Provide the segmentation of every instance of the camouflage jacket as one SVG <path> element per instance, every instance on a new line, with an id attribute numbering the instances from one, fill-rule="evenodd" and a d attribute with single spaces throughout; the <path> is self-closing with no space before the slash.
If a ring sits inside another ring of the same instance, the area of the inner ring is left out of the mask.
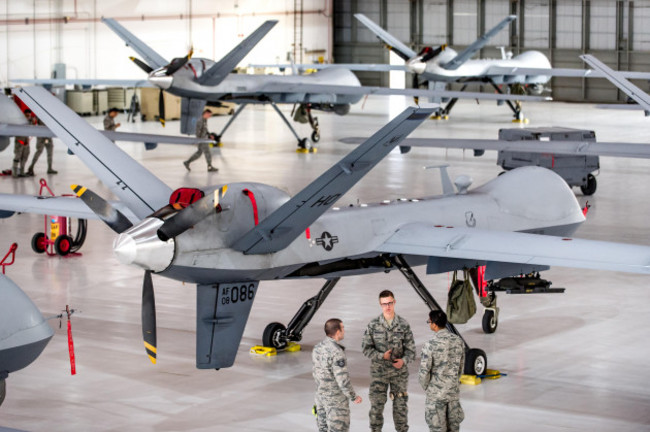
<path id="1" fill-rule="evenodd" d="M 364 355 L 372 360 L 371 369 L 371 374 L 384 374 L 391 371 L 408 375 L 408 367 L 405 366 L 398 370 L 392 366 L 392 360 L 402 359 L 406 366 L 415 359 L 415 344 L 413 334 L 407 321 L 395 314 L 392 324 L 390 328 L 382 314 L 369 323 L 362 340 L 362 350 Z M 391 359 L 385 361 L 383 358 L 384 353 L 390 349 L 392 349 Z"/>
<path id="2" fill-rule="evenodd" d="M 207 126 L 207 120 L 202 117 L 201 117 L 197 120 L 196 127 L 196 137 L 199 138 L 209 138 L 209 132 Z"/>
<path id="3" fill-rule="evenodd" d="M 433 338 L 426 342 L 422 350 L 418 379 L 421 387 L 426 391 L 426 401 L 441 401 L 445 402 L 459 399 L 459 380 L 464 368 L 464 345 L 459 337 L 451 333 L 446 329 L 440 329 Z"/>
<path id="4" fill-rule="evenodd" d="M 116 129 L 116 124 L 113 118 L 108 114 L 104 117 L 103 122 L 104 130 L 111 131 L 117 130 Z"/>
<path id="5" fill-rule="evenodd" d="M 334 404 L 346 402 L 346 400 L 354 400 L 357 396 L 351 384 L 347 366 L 347 360 L 345 355 L 344 348 L 333 339 L 328 337 L 314 347 L 312 354 L 313 368 L 313 376 L 316 382 L 317 388 L 317 397 L 325 404 Z"/>

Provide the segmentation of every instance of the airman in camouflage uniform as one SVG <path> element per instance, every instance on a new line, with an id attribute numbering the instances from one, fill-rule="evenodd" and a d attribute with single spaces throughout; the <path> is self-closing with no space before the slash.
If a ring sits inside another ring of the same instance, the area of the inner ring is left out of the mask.
<path id="1" fill-rule="evenodd" d="M 210 150 L 210 144 L 207 142 L 198 144 L 198 149 L 189 159 L 183 162 L 184 165 L 189 172 L 190 170 L 190 164 L 197 159 L 203 154 L 206 160 L 209 172 L 215 172 L 219 170 L 212 166 L 212 156 Z M 209 139 L 210 135 L 207 126 L 207 119 L 211 117 L 212 113 L 209 109 L 205 109 L 201 117 L 197 120 L 196 127 L 196 134 L 197 138 L 204 138 Z"/>
<path id="2" fill-rule="evenodd" d="M 312 354 L 313 368 L 313 376 L 317 384 L 316 403 L 317 420 L 319 432 L 348 432 L 350 423 L 349 400 L 357 404 L 362 402 L 361 397 L 356 395 L 350 381 L 344 349 L 339 343 L 344 338 L 344 327 L 341 321 L 337 319 L 329 319 L 325 325 L 326 339 L 315 346 Z"/>
<path id="3" fill-rule="evenodd" d="M 47 174 L 57 174 L 58 172 L 54 170 L 52 166 L 53 158 L 53 143 L 51 137 L 38 137 L 36 141 L 36 151 L 33 157 L 27 173 L 28 176 L 34 176 L 34 167 L 37 161 L 45 148 L 47 153 L 47 163 L 48 167 Z M 39 118 L 36 123 L 39 125 L 45 125 Z"/>
<path id="4" fill-rule="evenodd" d="M 121 123 L 115 123 L 114 119 L 118 115 L 119 111 L 117 108 L 111 108 L 107 113 L 104 118 L 103 121 L 104 130 L 109 131 L 115 131 L 117 128 L 121 126 Z"/>
<path id="5" fill-rule="evenodd" d="M 415 359 L 415 345 L 413 334 L 407 321 L 395 314 L 394 308 L 395 302 L 393 293 L 387 290 L 380 293 L 379 300 L 383 313 L 369 323 L 362 341 L 362 349 L 365 356 L 371 359 L 371 380 L 369 392 L 371 407 L 369 414 L 371 431 L 381 431 L 384 423 L 383 413 L 388 391 L 393 402 L 393 416 L 396 432 L 404 432 L 408 430 L 408 395 L 407 391 L 408 375 L 408 364 Z"/>
<path id="6" fill-rule="evenodd" d="M 29 141 L 29 137 L 26 136 L 22 137 L 16 136 L 14 139 L 14 156 L 12 168 L 12 177 L 24 177 L 26 173 L 25 170 L 25 166 L 28 160 L 30 150 Z M 33 124 L 32 112 L 28 108 L 24 113 L 24 114 L 29 124 Z"/>
<path id="7" fill-rule="evenodd" d="M 432 339 L 426 342 L 422 350 L 418 379 L 426 394 L 425 411 L 425 419 L 431 432 L 452 432 L 459 431 L 459 426 L 465 416 L 459 401 L 459 380 L 463 372 L 465 347 L 460 338 L 446 329 L 447 319 L 445 312 L 436 310 L 430 312 L 428 322 L 435 335 Z"/>

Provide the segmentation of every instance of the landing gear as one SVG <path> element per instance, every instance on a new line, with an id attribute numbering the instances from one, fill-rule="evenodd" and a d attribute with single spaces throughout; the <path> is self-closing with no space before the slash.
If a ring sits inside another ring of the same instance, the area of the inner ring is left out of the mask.
<path id="1" fill-rule="evenodd" d="M 496 331 L 498 324 L 498 320 L 497 315 L 493 309 L 485 309 L 482 321 L 482 326 L 484 333 L 489 334 L 493 333 Z"/>
<path id="2" fill-rule="evenodd" d="M 526 124 L 530 121 L 525 118 L 522 109 L 522 105 L 520 101 L 515 101 L 514 104 L 511 100 L 506 100 L 505 102 L 513 112 L 514 116 L 513 122 Z M 500 94 L 505 94 L 492 80 L 488 80 L 488 81 L 496 91 Z"/>
<path id="3" fill-rule="evenodd" d="M 402 255 L 398 255 L 392 258 L 392 263 L 404 276 L 418 294 L 431 310 L 443 310 L 408 264 Z M 446 326 L 447 330 L 456 335 L 460 338 L 465 346 L 465 353 L 466 359 L 464 367 L 464 373 L 470 375 L 480 375 L 484 374 L 487 367 L 487 356 L 483 350 L 470 347 L 459 332 L 454 325 L 448 322 Z"/>
<path id="4" fill-rule="evenodd" d="M 264 331 L 262 340 L 265 347 L 272 347 L 280 350 L 286 347 L 288 342 L 286 336 L 286 328 L 282 323 L 274 322 L 267 325 Z"/>
<path id="5" fill-rule="evenodd" d="M 437 120 L 449 120 L 449 115 L 452 109 L 457 102 L 459 98 L 452 98 L 443 109 L 437 110 L 435 114 L 430 119 Z M 460 90 L 460 92 L 464 91 L 468 84 L 464 84 Z"/>
<path id="6" fill-rule="evenodd" d="M 226 131 L 239 115 L 245 108 L 248 104 L 246 103 L 242 103 L 237 109 L 228 121 L 219 134 L 215 134 L 214 139 L 217 143 L 218 146 L 221 146 L 221 139 L 222 137 Z"/>
<path id="7" fill-rule="evenodd" d="M 584 196 L 589 196 L 593 195 L 596 191 L 597 187 L 597 183 L 596 178 L 592 174 L 588 174 L 587 179 L 587 184 L 579 187 L 581 190 Z"/>
<path id="8" fill-rule="evenodd" d="M 268 325 L 265 329 L 263 335 L 263 345 L 267 347 L 272 347 L 278 349 L 282 349 L 286 348 L 289 342 L 297 342 L 301 341 L 303 331 L 339 280 L 340 276 L 332 279 L 328 279 L 318 293 L 313 297 L 304 302 L 298 311 L 291 320 L 289 324 L 286 328 L 283 324 L 275 322 Z"/>

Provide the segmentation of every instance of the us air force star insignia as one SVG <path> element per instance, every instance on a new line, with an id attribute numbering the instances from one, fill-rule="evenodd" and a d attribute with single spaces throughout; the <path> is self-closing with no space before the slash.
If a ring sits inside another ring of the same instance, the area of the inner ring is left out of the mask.
<path id="1" fill-rule="evenodd" d="M 328 232 L 326 231 L 321 234 L 321 237 L 317 238 L 316 239 L 316 244 L 319 245 L 323 246 L 323 247 L 326 251 L 330 251 L 333 249 L 333 245 L 339 242 L 338 236 L 333 236 Z"/>
<path id="2" fill-rule="evenodd" d="M 345 365 L 345 359 L 341 359 L 336 362 L 337 366 L 342 367 L 346 366 Z"/>

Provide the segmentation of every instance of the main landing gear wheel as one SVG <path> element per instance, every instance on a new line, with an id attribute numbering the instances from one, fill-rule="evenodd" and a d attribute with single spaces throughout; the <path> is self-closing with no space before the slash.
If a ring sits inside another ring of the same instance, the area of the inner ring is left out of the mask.
<path id="1" fill-rule="evenodd" d="M 587 179 L 587 185 L 583 186 L 580 187 L 581 191 L 582 191 L 583 195 L 589 196 L 593 195 L 596 191 L 597 187 L 597 183 L 596 178 L 592 174 L 588 174 Z"/>
<path id="2" fill-rule="evenodd" d="M 464 368 L 464 373 L 470 375 L 482 375 L 486 373 L 487 367 L 487 358 L 486 354 L 483 350 L 476 348 L 467 349 Z"/>
<path id="3" fill-rule="evenodd" d="M 313 131 L 311 135 L 311 138 L 312 142 L 316 143 L 319 142 L 320 138 L 320 136 L 319 132 L 315 131 Z"/>
<path id="4" fill-rule="evenodd" d="M 72 245 L 73 243 L 72 238 L 66 235 L 62 235 L 57 237 L 54 244 L 54 248 L 57 254 L 61 256 L 67 256 L 71 251 Z"/>
<path id="5" fill-rule="evenodd" d="M 263 346 L 268 347 L 272 347 L 278 349 L 282 349 L 286 348 L 287 344 L 286 333 L 286 328 L 282 323 L 274 322 L 267 325 L 263 333 L 263 339 L 262 337 Z"/>
<path id="6" fill-rule="evenodd" d="M 0 382 L 0 406 L 1 406 L 5 398 L 6 394 L 6 383 L 4 379 L 1 379 Z"/>
<path id="7" fill-rule="evenodd" d="M 47 247 L 47 238 L 45 234 L 41 232 L 42 233 L 37 233 L 32 237 L 31 244 L 33 251 L 40 254 L 45 252 Z"/>
<path id="8" fill-rule="evenodd" d="M 482 326 L 484 333 L 489 334 L 493 333 L 496 331 L 498 324 L 498 320 L 494 310 L 486 309 L 483 316 L 482 322 Z"/>

